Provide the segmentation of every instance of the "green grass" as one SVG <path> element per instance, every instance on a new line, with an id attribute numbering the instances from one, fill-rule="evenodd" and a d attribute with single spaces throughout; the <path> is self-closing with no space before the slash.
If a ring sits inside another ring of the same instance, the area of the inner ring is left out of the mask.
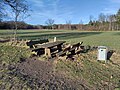
<path id="1" fill-rule="evenodd" d="M 68 60 L 66 61 L 58 60 L 57 64 L 55 68 L 55 71 L 61 72 L 67 76 L 68 77 L 75 79 L 84 79 L 87 83 L 88 81 L 89 86 L 94 86 L 92 87 L 98 88 L 99 87 L 100 89 L 103 88 L 103 85 L 106 85 L 104 90 L 107 90 L 111 83 L 115 86 L 120 87 L 120 68 L 118 65 L 112 64 L 110 61 L 108 64 L 104 65 L 104 63 L 97 62 L 97 52 L 96 52 L 92 51 L 94 52 L 83 53 L 85 54 L 80 54 L 80 56 L 77 56 L 77 60 L 76 61 L 72 61 Z M 59 30 L 19 30 L 18 33 L 18 38 L 23 39 L 30 39 L 47 38 L 53 40 L 54 37 L 56 36 L 58 40 L 64 40 L 69 43 L 73 44 L 74 43 L 83 41 L 84 43 L 84 45 L 89 45 L 93 46 L 104 45 L 114 49 L 120 49 L 120 32 L 100 32 L 92 31 L 94 32 L 85 31 L 81 31 Z M 10 64 L 17 63 L 20 59 L 22 57 L 26 58 L 30 56 L 30 51 L 24 48 L 17 47 L 6 45 L 0 45 L 0 63 L 5 63 Z M 12 31 L 8 30 L 0 30 L 0 37 L 12 37 Z M 4 81 L 0 81 L 0 85 L 3 85 L 4 83 L 8 83 L 2 79 L 0 79 Z M 15 77 L 14 78 L 16 82 L 20 81 L 19 79 Z M 7 85 L 8 89 L 10 87 L 9 83 Z M 21 83 L 25 83 L 26 82 L 22 82 L 21 80 Z M 6 72 L 4 75 L 7 75 Z M 113 78 L 110 77 L 113 75 Z M 3 71 L 4 70 L 0 71 L 3 72 Z M 114 59 L 113 62 L 115 61 Z M 108 85 L 105 84 L 107 83 Z M 9 76 L 5 76 L 7 77 Z M 119 88 L 117 89 L 119 90 Z"/>
<path id="2" fill-rule="evenodd" d="M 31 53 L 30 50 L 26 49 L 27 48 L 16 47 L 4 45 L 0 45 L 0 63 L 9 64 L 13 63 L 17 63 L 20 59 L 21 58 L 26 58 L 30 57 Z"/>
<path id="3" fill-rule="evenodd" d="M 79 58 L 75 61 L 74 61 L 66 60 L 68 61 L 59 60 L 56 66 L 56 72 L 57 70 L 59 71 L 66 75 L 68 77 L 77 78 L 77 80 L 82 79 L 86 80 L 89 84 L 89 86 L 93 86 L 99 89 L 103 88 L 104 87 L 104 89 L 105 90 L 107 90 L 111 84 L 111 83 L 115 84 L 113 85 L 119 87 L 119 89 L 118 90 L 120 89 L 120 81 L 119 83 L 120 77 L 120 70 L 119 66 L 115 65 L 110 62 L 106 64 L 103 62 L 97 62 L 97 57 L 96 52 L 92 51 L 92 52 L 82 54 L 76 58 Z M 108 85 L 104 86 L 104 85 L 106 84 L 105 83 Z M 113 76 L 111 79 L 112 74 Z"/>
<path id="4" fill-rule="evenodd" d="M 36 39 L 43 38 L 54 39 L 52 38 L 57 37 L 58 40 L 64 40 L 68 42 L 69 43 L 74 43 L 83 41 L 84 43 L 84 45 L 88 45 L 95 46 L 104 45 L 110 47 L 108 48 L 116 49 L 120 49 L 120 41 L 119 43 L 120 39 L 120 33 L 119 31 L 109 32 L 111 31 L 107 32 L 103 32 L 91 31 L 83 31 L 67 30 L 18 30 L 18 38 L 23 39 Z M 0 30 L 0 37 L 12 37 L 13 35 L 13 31 L 11 30 L 12 31 L 8 30 Z"/>

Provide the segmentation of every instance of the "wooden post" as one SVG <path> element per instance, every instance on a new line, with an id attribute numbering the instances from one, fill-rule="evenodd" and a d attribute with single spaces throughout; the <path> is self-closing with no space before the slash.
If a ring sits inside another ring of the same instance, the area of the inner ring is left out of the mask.
<path id="1" fill-rule="evenodd" d="M 54 42 L 56 42 L 56 37 L 54 37 Z"/>
<path id="2" fill-rule="evenodd" d="M 45 48 L 45 56 L 51 57 L 51 55 L 50 48 Z"/>

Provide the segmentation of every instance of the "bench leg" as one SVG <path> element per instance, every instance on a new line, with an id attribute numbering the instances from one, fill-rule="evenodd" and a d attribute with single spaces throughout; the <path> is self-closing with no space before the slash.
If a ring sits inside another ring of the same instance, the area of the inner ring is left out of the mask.
<path id="1" fill-rule="evenodd" d="M 51 54 L 50 49 L 46 48 L 45 51 L 45 56 L 51 57 Z"/>
<path id="2" fill-rule="evenodd" d="M 58 48 L 58 52 L 62 51 L 62 47 L 63 46 L 59 45 L 56 47 Z"/>
<path id="3" fill-rule="evenodd" d="M 71 51 L 71 54 L 74 55 L 75 55 L 75 50 Z"/>

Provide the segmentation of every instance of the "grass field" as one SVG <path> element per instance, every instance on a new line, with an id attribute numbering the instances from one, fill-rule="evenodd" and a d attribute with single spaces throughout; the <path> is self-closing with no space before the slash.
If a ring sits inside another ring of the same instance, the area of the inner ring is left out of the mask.
<path id="1" fill-rule="evenodd" d="M 110 59 L 108 63 L 100 62 L 97 61 L 97 50 L 92 50 L 86 53 L 80 53 L 79 55 L 75 55 L 73 59 L 69 59 L 65 60 L 57 59 L 51 62 L 45 58 L 43 57 L 30 57 L 32 56 L 32 52 L 28 48 L 17 45 L 15 47 L 14 43 L 11 45 L 3 43 L 0 43 L 0 84 L 1 90 L 11 90 L 15 89 L 20 90 L 35 90 L 47 88 L 46 90 L 53 88 L 58 88 L 54 90 L 58 90 L 66 87 L 69 88 L 64 90 L 120 90 L 120 52 L 114 52 Z M 51 40 L 56 36 L 58 40 L 64 40 L 71 44 L 82 41 L 84 45 L 89 45 L 93 46 L 104 45 L 117 50 L 120 51 L 120 32 L 105 32 L 81 31 L 59 30 L 19 30 L 18 33 L 18 38 L 21 39 L 38 39 L 47 38 Z M 13 37 L 13 32 L 9 30 L 0 30 L 0 37 Z M 46 75 L 51 76 L 51 78 L 46 78 L 45 74 Z M 49 68 L 51 67 L 53 69 L 49 70 L 48 71 L 48 66 Z M 46 59 L 47 60 L 42 60 L 42 59 Z"/>
<path id="2" fill-rule="evenodd" d="M 84 45 L 88 45 L 95 46 L 103 45 L 107 46 L 112 49 L 120 49 L 120 32 L 118 31 L 109 32 L 105 32 L 89 31 L 84 31 L 68 30 L 18 30 L 18 38 L 21 39 L 37 39 L 41 38 L 40 39 L 44 38 L 53 39 L 55 37 L 57 37 L 58 40 L 64 40 L 68 42 L 69 43 L 74 43 L 83 41 L 84 43 Z M 0 37 L 12 37 L 13 35 L 13 31 L 11 30 L 0 30 Z"/>

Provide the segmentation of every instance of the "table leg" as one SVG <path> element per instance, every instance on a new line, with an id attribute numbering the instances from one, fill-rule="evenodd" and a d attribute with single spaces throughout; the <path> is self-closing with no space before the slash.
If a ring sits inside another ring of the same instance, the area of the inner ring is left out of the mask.
<path id="1" fill-rule="evenodd" d="M 60 45 L 57 46 L 59 52 L 62 51 L 62 46 Z"/>
<path id="2" fill-rule="evenodd" d="M 51 53 L 49 48 L 45 48 L 45 56 L 51 57 Z"/>

